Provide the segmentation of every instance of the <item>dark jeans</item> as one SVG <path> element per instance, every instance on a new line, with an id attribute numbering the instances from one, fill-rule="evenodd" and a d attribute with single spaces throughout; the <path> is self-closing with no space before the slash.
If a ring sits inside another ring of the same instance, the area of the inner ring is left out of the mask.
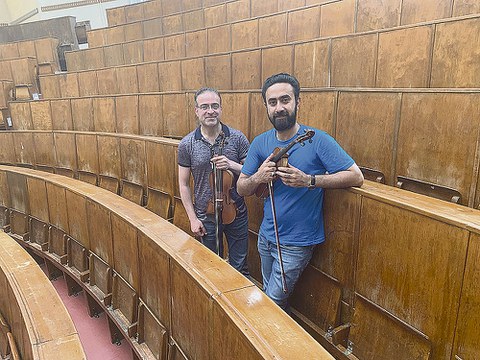
<path id="1" fill-rule="evenodd" d="M 248 214 L 245 207 L 245 211 L 239 213 L 234 221 L 227 225 L 221 225 L 221 232 L 226 235 L 228 246 L 229 256 L 228 256 L 230 265 L 240 272 L 244 275 L 249 275 L 247 263 L 248 243 Z M 202 243 L 208 248 L 217 254 L 215 223 L 215 219 L 213 215 L 207 215 L 205 219 L 200 219 L 203 223 L 208 233 L 202 237 Z M 220 254 L 223 254 L 223 237 L 220 241 Z"/>

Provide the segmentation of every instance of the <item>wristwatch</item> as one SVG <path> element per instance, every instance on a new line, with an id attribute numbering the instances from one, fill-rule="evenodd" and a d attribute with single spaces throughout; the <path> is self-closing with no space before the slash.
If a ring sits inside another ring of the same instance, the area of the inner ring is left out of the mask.
<path id="1" fill-rule="evenodd" d="M 308 186 L 309 187 L 307 188 L 311 190 L 316 188 L 316 180 L 315 175 L 310 175 L 310 182 Z"/>

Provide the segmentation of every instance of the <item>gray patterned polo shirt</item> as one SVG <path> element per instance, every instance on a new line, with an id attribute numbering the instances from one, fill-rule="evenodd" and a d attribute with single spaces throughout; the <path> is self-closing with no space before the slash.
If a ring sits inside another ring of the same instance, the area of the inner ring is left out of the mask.
<path id="1" fill-rule="evenodd" d="M 217 142 L 212 145 L 202 136 L 200 126 L 182 139 L 178 147 L 178 165 L 190 168 L 194 181 L 194 207 L 197 217 L 204 218 L 208 202 L 212 197 L 212 190 L 209 183 L 209 176 L 212 171 L 210 159 L 212 156 L 212 147 L 215 147 L 215 153 L 218 153 Z M 239 163 L 245 161 L 249 147 L 249 142 L 245 135 L 240 131 L 232 128 L 222 123 L 222 130 L 225 135 L 225 145 L 223 149 L 223 154 L 229 159 Z M 236 184 L 239 176 L 234 174 L 234 184 L 230 195 L 235 202 L 239 212 L 243 212 L 245 209 L 244 199 L 236 192 Z"/>

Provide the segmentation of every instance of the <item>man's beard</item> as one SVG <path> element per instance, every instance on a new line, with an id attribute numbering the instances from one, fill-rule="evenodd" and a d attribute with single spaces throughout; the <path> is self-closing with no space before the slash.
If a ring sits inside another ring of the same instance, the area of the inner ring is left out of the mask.
<path id="1" fill-rule="evenodd" d="M 292 114 L 288 114 L 288 112 L 286 111 L 275 115 L 269 116 L 269 119 L 272 124 L 277 131 L 283 131 L 291 129 L 295 124 L 296 122 L 296 109 L 295 109 Z"/>

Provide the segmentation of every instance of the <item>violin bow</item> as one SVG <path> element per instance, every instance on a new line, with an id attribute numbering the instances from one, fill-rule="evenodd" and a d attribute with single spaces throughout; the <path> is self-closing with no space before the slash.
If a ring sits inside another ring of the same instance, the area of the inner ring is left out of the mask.
<path id="1" fill-rule="evenodd" d="M 217 255 L 223 258 L 222 254 L 220 254 L 220 241 L 223 241 L 223 237 L 220 230 L 220 226 L 222 215 L 223 202 L 223 198 L 218 196 L 218 195 L 222 188 L 223 184 L 223 177 L 221 172 L 217 171 L 216 165 L 212 161 L 212 170 L 214 173 L 214 185 L 213 194 L 215 217 L 215 229 L 216 243 Z M 219 154 L 217 155 L 222 155 L 225 138 L 225 134 L 221 131 L 219 139 L 217 139 L 215 143 L 218 147 Z M 212 145 L 212 157 L 215 156 L 214 147 Z"/>
<path id="2" fill-rule="evenodd" d="M 271 203 L 272 213 L 274 225 L 274 230 L 275 234 L 277 251 L 278 255 L 281 275 L 283 292 L 287 295 L 288 291 L 286 280 L 286 277 L 283 265 L 283 261 L 282 256 L 280 244 L 278 227 L 276 217 L 276 213 L 273 194 L 273 181 L 269 181 L 268 186 Z"/>
<path id="3" fill-rule="evenodd" d="M 268 186 L 269 194 L 271 202 L 272 214 L 274 225 L 274 229 L 276 241 L 276 244 L 279 261 L 282 283 L 283 292 L 287 295 L 288 291 L 286 280 L 286 277 L 284 269 L 282 256 L 281 251 L 279 236 L 278 226 L 276 218 L 276 213 L 273 194 L 273 181 L 269 181 Z M 299 136 L 293 141 L 289 145 L 276 155 L 272 161 L 276 162 L 295 144 L 300 142 L 303 146 L 305 140 L 309 140 L 311 143 L 311 139 L 314 135 L 315 131 L 311 129 L 306 129 L 304 134 Z"/>
<path id="4" fill-rule="evenodd" d="M 216 166 L 217 165 L 213 164 L 213 171 L 215 172 L 214 179 L 214 185 L 215 189 L 214 194 L 215 216 L 215 223 L 216 243 L 217 255 L 222 256 L 220 253 L 220 238 L 221 236 L 220 231 L 220 227 L 222 212 L 222 201 L 223 199 L 218 197 L 218 186 L 221 186 L 221 181 L 218 177 Z"/>

